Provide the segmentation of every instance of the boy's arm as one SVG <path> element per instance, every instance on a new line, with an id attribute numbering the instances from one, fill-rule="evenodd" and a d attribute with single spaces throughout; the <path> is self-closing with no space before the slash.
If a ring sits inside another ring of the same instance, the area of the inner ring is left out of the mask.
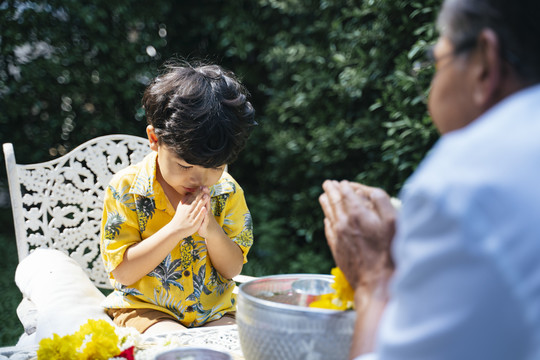
<path id="1" fill-rule="evenodd" d="M 198 232 L 206 241 L 207 250 L 214 268 L 225 278 L 230 279 L 240 274 L 243 267 L 244 259 L 243 253 L 239 245 L 232 241 L 219 224 L 213 215 L 210 204 L 210 199 L 208 199 L 207 206 L 208 210 L 204 221 Z"/>
<path id="2" fill-rule="evenodd" d="M 170 222 L 151 236 L 142 241 L 130 246 L 124 253 L 123 261 L 112 271 L 114 278 L 123 285 L 129 286 L 136 282 L 156 268 L 173 249 L 184 236 L 176 228 L 169 226 Z"/>
<path id="3" fill-rule="evenodd" d="M 211 214 L 207 217 L 210 222 L 206 236 L 200 235 L 206 238 L 207 251 L 214 267 L 223 277 L 230 279 L 240 274 L 243 267 L 244 258 L 241 248 L 234 242 L 230 239 L 217 222 Z"/>
<path id="4" fill-rule="evenodd" d="M 208 198 L 208 194 L 200 193 L 195 199 L 179 204 L 172 220 L 158 231 L 151 236 L 142 241 L 130 246 L 124 253 L 123 261 L 112 271 L 113 276 L 120 283 L 128 286 L 136 282 L 156 268 L 182 239 L 192 234 L 197 230 L 204 219 L 206 214 L 206 205 Z"/>

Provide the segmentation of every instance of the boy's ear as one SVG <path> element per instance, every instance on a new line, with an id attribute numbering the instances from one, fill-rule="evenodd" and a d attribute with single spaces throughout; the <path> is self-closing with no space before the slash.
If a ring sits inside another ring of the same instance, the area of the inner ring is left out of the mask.
<path id="1" fill-rule="evenodd" d="M 149 145 L 151 149 L 151 150 L 156 151 L 158 150 L 158 139 L 153 126 L 152 125 L 148 125 L 146 129 L 147 136 L 149 141 Z"/>

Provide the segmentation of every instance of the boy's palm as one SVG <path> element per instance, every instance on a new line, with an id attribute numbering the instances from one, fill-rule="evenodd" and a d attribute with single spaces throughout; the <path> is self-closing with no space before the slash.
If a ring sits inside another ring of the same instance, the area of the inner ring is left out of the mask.
<path id="1" fill-rule="evenodd" d="M 185 237 L 189 236 L 196 232 L 201 226 L 205 219 L 207 210 L 206 207 L 208 195 L 204 192 L 201 191 L 196 194 L 188 194 L 179 202 L 174 216 L 172 222 L 179 228 L 183 235 Z"/>
<path id="2" fill-rule="evenodd" d="M 199 235 L 203 237 L 203 238 L 207 238 L 210 233 L 211 233 L 212 229 L 221 229 L 220 225 L 217 222 L 212 213 L 210 203 L 210 197 L 207 198 L 206 207 L 207 211 L 203 221 L 201 224 L 200 228 L 198 230 Z"/>

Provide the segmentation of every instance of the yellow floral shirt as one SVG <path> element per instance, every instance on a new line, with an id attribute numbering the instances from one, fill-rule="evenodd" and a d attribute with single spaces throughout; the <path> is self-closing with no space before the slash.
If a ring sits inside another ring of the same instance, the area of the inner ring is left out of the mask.
<path id="1" fill-rule="evenodd" d="M 124 253 L 128 247 L 147 238 L 156 232 L 171 220 L 175 212 L 156 178 L 156 168 L 157 152 L 152 152 L 141 162 L 118 172 L 113 178 L 105 192 L 103 217 L 101 231 L 101 254 L 112 284 L 115 290 L 107 297 L 104 304 L 105 308 L 148 308 L 163 311 L 175 317 L 185 326 L 190 327 L 199 326 L 209 321 L 219 319 L 227 312 L 235 310 L 234 282 L 221 276 L 212 265 L 208 255 L 205 240 L 196 233 L 179 241 L 177 245 L 158 267 L 131 286 L 125 286 L 116 281 L 111 273 L 123 260 Z M 247 254 L 253 242 L 252 222 L 242 189 L 229 173 L 224 172 L 220 180 L 210 188 L 212 211 L 216 219 L 226 233 L 242 249 L 245 264 Z"/>

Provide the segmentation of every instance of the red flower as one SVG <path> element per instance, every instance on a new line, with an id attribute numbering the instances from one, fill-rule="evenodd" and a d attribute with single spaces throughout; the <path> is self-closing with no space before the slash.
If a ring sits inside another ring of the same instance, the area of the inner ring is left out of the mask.
<path id="1" fill-rule="evenodd" d="M 132 346 L 122 351 L 119 355 L 115 356 L 119 358 L 124 358 L 128 360 L 134 360 L 134 352 L 135 348 L 136 347 Z"/>

